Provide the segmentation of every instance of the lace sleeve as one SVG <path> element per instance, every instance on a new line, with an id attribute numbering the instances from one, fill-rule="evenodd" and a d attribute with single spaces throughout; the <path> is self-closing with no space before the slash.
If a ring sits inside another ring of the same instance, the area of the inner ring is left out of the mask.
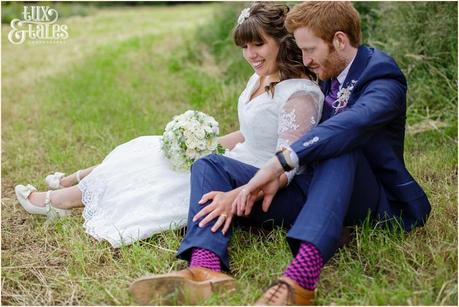
<path id="1" fill-rule="evenodd" d="M 290 97 L 281 108 L 279 117 L 278 132 L 278 139 L 277 148 L 278 150 L 286 147 L 293 143 L 311 129 L 316 126 L 320 119 L 320 114 L 319 97 L 310 92 L 304 91 L 299 91 L 290 96 Z M 289 183 L 298 170 L 296 169 L 286 173 Z"/>

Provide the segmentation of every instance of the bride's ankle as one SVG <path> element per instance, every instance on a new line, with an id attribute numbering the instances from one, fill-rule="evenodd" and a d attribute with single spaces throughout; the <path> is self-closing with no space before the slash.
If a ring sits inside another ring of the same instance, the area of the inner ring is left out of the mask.
<path id="1" fill-rule="evenodd" d="M 33 192 L 29 195 L 28 199 L 32 204 L 38 207 L 45 207 L 46 197 L 47 192 Z M 59 196 L 52 192 L 55 192 L 50 190 L 49 201 L 52 207 L 60 209 L 65 209 L 63 204 Z"/>
<path id="2" fill-rule="evenodd" d="M 60 180 L 60 186 L 65 187 L 70 187 L 76 184 L 77 184 L 77 180 L 75 174 L 71 174 L 71 175 L 64 177 Z"/>
<path id="3" fill-rule="evenodd" d="M 59 209 L 68 209 L 66 205 L 67 201 L 66 200 L 60 191 L 50 191 L 49 200 L 52 207 Z"/>
<path id="4" fill-rule="evenodd" d="M 64 177 L 60 180 L 60 185 L 63 187 L 69 187 L 73 186 L 77 184 L 81 181 L 81 173 L 80 175 L 81 170 L 78 170 L 78 171 L 68 176 Z"/>

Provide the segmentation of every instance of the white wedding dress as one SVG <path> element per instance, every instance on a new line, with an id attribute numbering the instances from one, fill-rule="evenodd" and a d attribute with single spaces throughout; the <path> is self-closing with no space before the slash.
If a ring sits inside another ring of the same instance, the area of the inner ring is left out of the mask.
<path id="1" fill-rule="evenodd" d="M 144 239 L 162 231 L 185 226 L 187 221 L 190 187 L 190 173 L 173 171 L 160 149 L 160 136 L 142 136 L 116 147 L 94 170 L 78 184 L 82 194 L 84 225 L 86 232 L 98 240 L 108 240 L 113 247 L 130 244 L 135 241 Z M 250 100 L 251 94 L 259 87 L 259 76 L 254 73 L 238 100 L 238 115 L 241 132 L 246 140 L 236 145 L 231 151 L 227 151 L 224 155 L 259 168 L 274 155 L 279 146 L 290 144 L 319 122 L 324 97 L 319 87 L 312 81 L 300 79 L 285 80 L 276 85 L 274 97 L 266 92 Z M 294 170 L 288 175 L 291 179 Z"/>

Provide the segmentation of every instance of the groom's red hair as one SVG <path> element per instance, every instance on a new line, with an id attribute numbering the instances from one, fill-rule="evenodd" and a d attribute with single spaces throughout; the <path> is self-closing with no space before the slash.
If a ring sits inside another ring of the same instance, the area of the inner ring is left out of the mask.
<path id="1" fill-rule="evenodd" d="M 348 35 L 350 43 L 353 47 L 358 47 L 361 42 L 360 17 L 357 11 L 350 2 L 326 1 L 308 1 L 294 6 L 287 16 L 285 22 L 285 26 L 290 33 L 301 27 L 308 27 L 314 32 L 316 36 L 331 44 L 335 33 L 340 30 Z"/>

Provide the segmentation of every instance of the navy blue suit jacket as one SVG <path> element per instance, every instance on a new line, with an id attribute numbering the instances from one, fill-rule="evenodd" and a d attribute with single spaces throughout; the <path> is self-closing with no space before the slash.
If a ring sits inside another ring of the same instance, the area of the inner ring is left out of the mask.
<path id="1" fill-rule="evenodd" d="M 405 77 L 395 62 L 391 57 L 377 49 L 364 46 L 360 46 L 343 85 L 345 87 L 355 80 L 355 85 L 351 93 L 346 109 L 330 118 L 325 112 L 321 123 L 298 140 L 291 147 L 299 157 L 300 165 L 306 165 L 313 162 L 335 157 L 356 150 L 361 150 L 368 161 L 377 179 L 383 188 L 391 207 L 391 211 L 402 217 L 404 229 L 409 230 L 415 226 L 423 225 L 427 219 L 431 208 L 426 195 L 422 189 L 406 169 L 403 156 L 406 113 L 406 94 L 407 86 Z M 326 95 L 330 86 L 330 81 L 320 83 L 322 89 Z"/>

